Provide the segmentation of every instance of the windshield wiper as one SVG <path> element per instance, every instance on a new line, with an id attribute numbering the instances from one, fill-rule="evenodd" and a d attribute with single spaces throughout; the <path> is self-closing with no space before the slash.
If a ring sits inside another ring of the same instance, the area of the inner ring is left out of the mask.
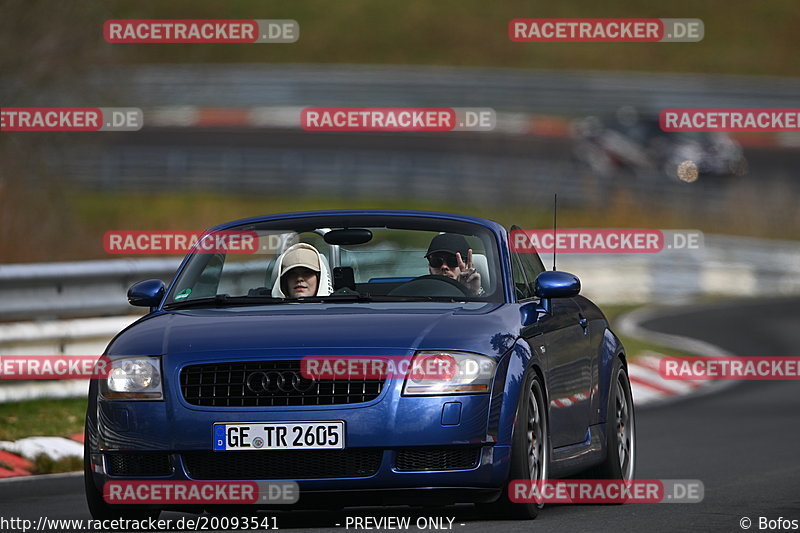
<path id="1" fill-rule="evenodd" d="M 333 294 L 326 297 L 313 297 L 303 298 L 298 301 L 307 302 L 318 302 L 322 303 L 351 302 L 365 303 L 376 302 L 436 302 L 459 303 L 474 301 L 466 298 L 437 296 L 422 296 L 378 295 L 363 295 L 347 294 L 339 295 Z"/>
<path id="2" fill-rule="evenodd" d="M 326 296 L 315 296 L 292 298 L 287 299 L 288 302 L 313 303 L 328 303 L 347 302 L 366 303 L 374 301 L 374 299 L 368 295 L 363 295 L 356 293 L 334 294 Z"/>
<path id="3" fill-rule="evenodd" d="M 383 296 L 375 296 L 373 301 L 381 301 L 392 302 L 396 301 L 401 302 L 434 302 L 457 303 L 464 303 L 477 300 L 470 299 L 466 297 L 429 296 L 401 296 L 385 295 Z"/>
<path id="4" fill-rule="evenodd" d="M 178 302 L 174 302 L 164 305 L 164 309 L 168 310 L 173 309 L 180 309 L 194 307 L 215 307 L 228 306 L 251 305 L 258 305 L 279 304 L 288 301 L 284 298 L 279 298 L 268 296 L 240 296 L 232 297 L 227 294 L 218 294 L 212 297 L 207 297 Z"/>
<path id="5" fill-rule="evenodd" d="M 476 300 L 454 297 L 432 296 L 423 296 L 363 295 L 355 293 L 347 293 L 343 294 L 332 294 L 328 296 L 314 296 L 295 298 L 282 298 L 267 296 L 240 296 L 232 297 L 226 294 L 220 294 L 213 296 L 178 302 L 174 302 L 164 305 L 164 310 L 182 309 L 196 307 L 213 307 L 259 305 L 268 305 L 286 303 L 361 303 L 384 302 L 430 302 L 463 303 Z"/>

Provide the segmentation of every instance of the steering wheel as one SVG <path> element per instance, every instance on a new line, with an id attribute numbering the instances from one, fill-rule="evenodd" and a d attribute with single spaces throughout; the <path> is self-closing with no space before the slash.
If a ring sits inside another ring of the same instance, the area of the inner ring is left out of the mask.
<path id="1" fill-rule="evenodd" d="M 467 287 L 452 278 L 440 275 L 423 275 L 405 283 L 389 292 L 387 296 L 415 296 L 454 297 L 469 297 L 471 295 Z"/>

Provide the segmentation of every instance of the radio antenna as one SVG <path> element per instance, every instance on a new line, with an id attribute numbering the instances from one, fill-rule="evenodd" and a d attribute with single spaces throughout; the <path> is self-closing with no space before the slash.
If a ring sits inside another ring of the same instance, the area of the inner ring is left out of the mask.
<path id="1" fill-rule="evenodd" d="M 553 231 L 554 235 L 553 254 L 553 266 L 552 270 L 556 272 L 556 262 L 557 240 L 557 229 L 556 231 L 557 223 L 557 193 L 554 193 L 554 218 Z"/>

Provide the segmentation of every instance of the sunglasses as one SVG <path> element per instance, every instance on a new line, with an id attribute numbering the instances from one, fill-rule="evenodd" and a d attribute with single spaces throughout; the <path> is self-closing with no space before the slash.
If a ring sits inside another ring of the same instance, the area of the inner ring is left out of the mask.
<path id="1" fill-rule="evenodd" d="M 448 267 L 452 269 L 456 268 L 458 264 L 457 259 L 455 254 L 445 254 L 441 255 L 437 254 L 438 255 L 432 255 L 428 257 L 429 264 L 432 268 L 437 269 L 442 267 L 442 265 L 446 263 Z"/>

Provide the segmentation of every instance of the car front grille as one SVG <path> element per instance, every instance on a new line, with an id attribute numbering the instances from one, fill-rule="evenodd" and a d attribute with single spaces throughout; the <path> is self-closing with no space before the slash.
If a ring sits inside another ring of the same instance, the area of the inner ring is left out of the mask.
<path id="1" fill-rule="evenodd" d="M 106 455 L 108 474 L 115 476 L 165 476 L 172 474 L 172 468 L 169 459 L 169 455 L 164 453 L 114 453 Z"/>
<path id="2" fill-rule="evenodd" d="M 180 379 L 182 395 L 188 403 L 201 406 L 242 407 L 304 406 L 350 404 L 370 401 L 378 397 L 384 386 L 385 379 L 325 379 L 313 380 L 304 378 L 300 373 L 300 360 L 283 360 L 279 361 L 256 361 L 191 365 L 182 369 Z"/>
<path id="3" fill-rule="evenodd" d="M 471 469 L 477 465 L 481 449 L 477 447 L 460 447 L 424 448 L 409 448 L 397 450 L 395 466 L 398 471 L 419 471 L 452 470 Z"/>
<path id="4" fill-rule="evenodd" d="M 186 452 L 182 454 L 184 465 L 189 476 L 194 479 L 211 480 L 250 480 L 342 478 L 368 477 L 376 474 L 382 459 L 382 450 L 370 448 L 340 450 L 296 450 L 209 452 Z"/>

